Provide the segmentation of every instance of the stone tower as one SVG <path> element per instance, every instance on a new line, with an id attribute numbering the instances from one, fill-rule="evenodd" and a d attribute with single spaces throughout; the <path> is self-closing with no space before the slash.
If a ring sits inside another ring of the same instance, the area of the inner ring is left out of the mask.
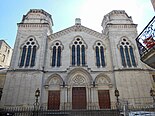
<path id="1" fill-rule="evenodd" d="M 23 17 L 22 21 L 18 24 L 18 28 L 16 40 L 14 47 L 14 50 L 12 58 L 11 65 L 8 71 L 6 78 L 6 83 L 3 90 L 2 104 L 9 105 L 20 105 L 25 103 L 26 104 L 32 105 L 34 101 L 35 97 L 34 98 L 34 93 L 37 88 L 41 89 L 43 70 L 45 62 L 45 56 L 47 48 L 47 44 L 48 40 L 47 36 L 51 34 L 52 34 L 52 30 L 53 22 L 50 14 L 49 14 L 43 10 L 39 9 L 32 9 L 25 15 Z"/>
<path id="2" fill-rule="evenodd" d="M 151 86 L 151 81 L 149 73 L 149 71 L 146 71 L 146 65 L 143 64 L 140 60 L 138 50 L 135 39 L 137 36 L 137 24 L 133 23 L 132 17 L 128 16 L 127 13 L 123 10 L 114 10 L 112 11 L 106 15 L 105 15 L 101 25 L 102 25 L 103 29 L 102 33 L 108 36 L 109 44 L 110 48 L 110 52 L 112 59 L 112 64 L 113 76 L 115 80 L 115 86 L 120 92 L 120 99 L 122 99 L 134 105 L 138 105 L 136 103 L 139 98 L 145 98 L 149 98 L 149 91 L 152 85 Z M 145 102 L 145 100 L 141 99 L 141 101 Z M 142 86 L 142 85 L 146 85 L 147 86 Z"/>

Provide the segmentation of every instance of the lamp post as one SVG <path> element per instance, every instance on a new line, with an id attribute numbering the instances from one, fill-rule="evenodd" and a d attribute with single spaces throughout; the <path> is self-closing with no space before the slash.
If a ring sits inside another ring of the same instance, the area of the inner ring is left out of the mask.
<path id="1" fill-rule="evenodd" d="M 151 87 L 150 94 L 150 95 L 153 99 L 153 105 L 155 102 L 155 92 Z"/>
<path id="2" fill-rule="evenodd" d="M 118 96 L 119 98 L 119 92 L 117 88 L 115 90 L 115 94 L 117 101 L 116 106 L 118 110 L 119 107 L 119 101 Z"/>
<path id="3" fill-rule="evenodd" d="M 2 88 L 0 88 L 0 101 L 1 99 L 2 95 L 3 91 L 2 93 Z"/>
<path id="4" fill-rule="evenodd" d="M 33 107 L 38 109 L 39 107 L 39 103 L 38 99 L 40 96 L 40 92 L 39 87 L 35 92 L 35 97 L 36 97 L 34 105 L 35 106 Z"/>

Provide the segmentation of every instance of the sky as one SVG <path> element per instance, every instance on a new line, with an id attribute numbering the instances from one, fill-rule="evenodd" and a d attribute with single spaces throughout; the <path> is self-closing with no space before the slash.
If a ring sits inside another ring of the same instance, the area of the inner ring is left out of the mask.
<path id="1" fill-rule="evenodd" d="M 13 48 L 15 42 L 17 31 L 17 23 L 20 23 L 22 19 L 22 16 L 26 14 L 30 9 L 42 9 L 51 14 L 54 23 L 53 30 L 54 33 L 57 32 L 74 25 L 75 23 L 75 18 L 81 18 L 81 23 L 82 25 L 99 32 L 103 31 L 102 30 L 101 23 L 103 19 L 104 15 L 105 15 L 113 10 L 125 10 L 128 15 L 133 17 L 132 18 L 134 23 L 138 25 L 137 30 L 138 28 L 138 34 L 141 32 L 153 17 L 155 12 L 151 3 L 151 0 L 1 0 L 0 3 L 0 39 L 4 40 Z"/>

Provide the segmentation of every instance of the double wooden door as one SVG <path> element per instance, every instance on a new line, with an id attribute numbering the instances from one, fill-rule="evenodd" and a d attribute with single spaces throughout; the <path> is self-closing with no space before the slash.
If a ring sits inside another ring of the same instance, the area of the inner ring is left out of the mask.
<path id="1" fill-rule="evenodd" d="M 99 105 L 100 109 L 109 109 L 110 107 L 110 97 L 109 90 L 98 90 L 98 95 Z"/>
<path id="2" fill-rule="evenodd" d="M 86 88 L 84 87 L 73 87 L 72 90 L 72 109 L 86 109 Z"/>
<path id="3" fill-rule="evenodd" d="M 48 109 L 51 110 L 59 110 L 60 106 L 60 91 L 48 91 Z"/>

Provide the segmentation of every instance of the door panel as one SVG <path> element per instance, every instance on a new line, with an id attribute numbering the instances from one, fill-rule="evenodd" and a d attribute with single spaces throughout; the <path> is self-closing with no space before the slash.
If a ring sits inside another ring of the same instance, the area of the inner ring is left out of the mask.
<path id="1" fill-rule="evenodd" d="M 86 109 L 86 88 L 84 87 L 73 87 L 72 92 L 72 109 Z"/>
<path id="2" fill-rule="evenodd" d="M 110 108 L 110 99 L 109 90 L 99 90 L 98 92 L 98 96 L 99 100 L 98 98 L 99 102 L 99 105 L 100 109 L 106 109 Z"/>
<path id="3" fill-rule="evenodd" d="M 48 91 L 48 109 L 53 110 L 59 110 L 60 104 L 60 91 Z"/>

